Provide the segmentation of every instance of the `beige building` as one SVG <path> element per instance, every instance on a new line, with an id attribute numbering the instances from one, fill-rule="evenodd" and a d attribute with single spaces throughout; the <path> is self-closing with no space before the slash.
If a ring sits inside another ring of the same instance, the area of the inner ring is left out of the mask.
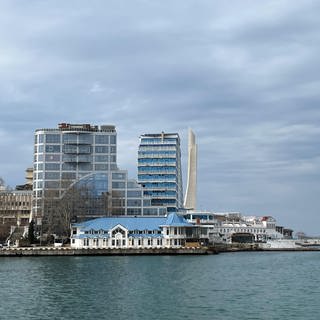
<path id="1" fill-rule="evenodd" d="M 18 225 L 28 225 L 30 216 L 32 201 L 32 190 L 19 190 L 21 191 L 13 190 L 14 191 L 9 190 L 0 191 L 0 224 L 5 225 L 3 224 Z"/>

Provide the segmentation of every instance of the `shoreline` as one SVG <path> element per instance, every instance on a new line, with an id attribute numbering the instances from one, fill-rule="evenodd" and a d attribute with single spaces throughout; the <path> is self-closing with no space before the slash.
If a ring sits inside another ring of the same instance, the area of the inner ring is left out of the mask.
<path id="1" fill-rule="evenodd" d="M 0 249 L 0 257 L 9 257 L 54 256 L 116 256 L 161 255 L 210 255 L 222 253 L 253 252 L 311 252 L 320 251 L 320 247 L 309 247 L 287 248 L 262 248 L 252 245 L 231 245 L 227 246 L 199 247 L 169 248 L 99 248 L 77 249 L 69 247 L 30 247 L 4 248 Z"/>

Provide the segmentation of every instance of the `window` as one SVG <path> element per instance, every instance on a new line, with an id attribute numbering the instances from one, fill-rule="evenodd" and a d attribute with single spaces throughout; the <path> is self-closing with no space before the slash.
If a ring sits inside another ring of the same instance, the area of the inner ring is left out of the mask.
<path id="1" fill-rule="evenodd" d="M 95 170 L 108 170 L 108 164 L 95 164 Z"/>
<path id="2" fill-rule="evenodd" d="M 91 171 L 92 169 L 92 164 L 88 163 L 79 163 L 78 166 L 78 170 L 81 171 Z"/>
<path id="3" fill-rule="evenodd" d="M 96 155 L 95 158 L 95 162 L 108 162 L 108 155 Z"/>
<path id="4" fill-rule="evenodd" d="M 66 153 L 77 153 L 78 150 L 76 145 L 64 145 L 63 147 L 63 151 Z"/>
<path id="5" fill-rule="evenodd" d="M 116 156 L 114 155 L 110 155 L 110 162 L 116 162 Z"/>
<path id="6" fill-rule="evenodd" d="M 114 135 L 110 136 L 110 144 L 116 144 L 116 137 L 117 136 Z"/>
<path id="7" fill-rule="evenodd" d="M 108 147 L 106 146 L 96 146 L 95 149 L 95 153 L 108 153 Z"/>
<path id="8" fill-rule="evenodd" d="M 59 171 L 60 169 L 60 164 L 58 163 L 46 163 L 45 165 L 45 169 L 47 170 L 51 170 L 55 171 L 53 170 Z"/>
<path id="9" fill-rule="evenodd" d="M 44 145 L 39 145 L 37 151 L 37 153 L 43 153 L 44 149 Z"/>
<path id="10" fill-rule="evenodd" d="M 45 184 L 45 188 L 54 188 L 52 189 L 56 188 L 59 188 L 59 181 L 46 181 Z"/>
<path id="11" fill-rule="evenodd" d="M 62 166 L 62 170 L 67 171 L 75 171 L 76 169 L 76 164 L 74 163 L 63 163 Z"/>
<path id="12" fill-rule="evenodd" d="M 46 172 L 45 175 L 45 179 L 60 179 L 60 173 L 58 172 Z"/>
<path id="13" fill-rule="evenodd" d="M 95 144 L 109 144 L 109 135 L 96 135 L 95 138 Z"/>
<path id="14" fill-rule="evenodd" d="M 50 162 L 59 162 L 60 160 L 60 155 L 56 155 L 46 154 L 45 157 L 45 161 Z"/>
<path id="15" fill-rule="evenodd" d="M 117 180 L 125 180 L 126 176 L 126 174 L 124 173 L 112 173 L 112 179 Z"/>
<path id="16" fill-rule="evenodd" d="M 91 147 L 86 145 L 81 145 L 83 146 L 79 146 L 78 152 L 81 153 L 91 153 Z"/>
<path id="17" fill-rule="evenodd" d="M 141 198 L 141 193 L 143 192 L 139 191 L 128 191 L 127 194 L 127 196 L 131 198 L 134 197 Z"/>
<path id="18" fill-rule="evenodd" d="M 60 143 L 60 134 L 46 134 L 46 143 Z"/>
<path id="19" fill-rule="evenodd" d="M 46 145 L 45 150 L 48 153 L 60 153 L 60 145 Z"/>
<path id="20" fill-rule="evenodd" d="M 116 153 L 116 147 L 114 146 L 110 146 L 110 153 Z"/>
<path id="21" fill-rule="evenodd" d="M 77 135 L 72 133 L 65 133 L 63 136 L 63 142 L 66 143 L 77 143 Z"/>
<path id="22" fill-rule="evenodd" d="M 132 199 L 128 199 L 127 202 L 127 206 L 130 207 L 140 207 L 141 205 L 141 200 Z"/>
<path id="23" fill-rule="evenodd" d="M 79 141 L 80 145 L 81 143 L 86 144 L 92 144 L 93 138 L 91 134 L 80 134 L 79 137 Z"/>
<path id="24" fill-rule="evenodd" d="M 125 187 L 125 182 L 119 182 L 113 181 L 112 184 L 112 188 L 119 189 L 124 189 Z"/>
<path id="25" fill-rule="evenodd" d="M 39 134 L 38 137 L 38 143 L 43 143 L 44 141 L 44 135 L 43 134 Z"/>

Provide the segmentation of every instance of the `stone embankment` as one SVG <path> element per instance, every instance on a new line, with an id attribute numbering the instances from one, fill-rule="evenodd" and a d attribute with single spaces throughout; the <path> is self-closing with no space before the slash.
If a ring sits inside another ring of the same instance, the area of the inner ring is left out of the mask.
<path id="1" fill-rule="evenodd" d="M 138 249 L 128 248 L 115 249 L 108 248 L 86 249 L 76 249 L 68 247 L 19 247 L 15 248 L 11 247 L 9 248 L 4 248 L 0 249 L 0 256 L 12 257 L 31 256 L 97 256 L 120 255 L 204 255 L 209 253 L 207 248 L 143 248 Z"/>
<path id="2" fill-rule="evenodd" d="M 218 244 L 208 247 L 195 247 L 173 248 L 121 248 L 115 249 L 117 248 L 77 249 L 66 247 L 20 247 L 0 248 L 0 257 L 43 256 L 99 256 L 142 255 L 200 255 L 249 251 L 253 252 L 262 251 L 291 251 L 295 252 L 304 251 L 320 251 L 320 247 L 307 247 L 285 248 L 263 248 L 256 244 Z"/>

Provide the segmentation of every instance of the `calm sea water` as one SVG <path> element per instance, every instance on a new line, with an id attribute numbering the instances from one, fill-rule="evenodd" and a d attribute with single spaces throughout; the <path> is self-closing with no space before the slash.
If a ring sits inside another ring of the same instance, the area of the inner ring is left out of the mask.
<path id="1" fill-rule="evenodd" d="M 22 258 L 0 258 L 0 319 L 149 319 L 320 319 L 320 252 L 286 253 L 259 253 L 233 253 L 208 256 L 155 256 L 115 257 L 44 257 Z"/>

